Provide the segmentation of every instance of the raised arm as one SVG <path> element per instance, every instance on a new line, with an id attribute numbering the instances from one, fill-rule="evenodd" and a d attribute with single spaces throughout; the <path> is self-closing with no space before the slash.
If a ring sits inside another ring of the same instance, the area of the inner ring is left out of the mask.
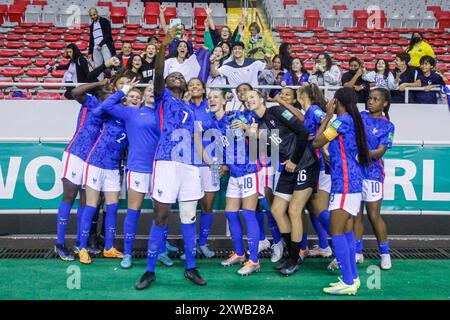
<path id="1" fill-rule="evenodd" d="M 166 8 L 166 7 L 162 5 L 161 4 L 159 13 L 160 27 L 167 33 L 168 26 L 167 25 L 165 19 L 165 15 L 164 15 Z"/>
<path id="2" fill-rule="evenodd" d="M 212 10 L 208 5 L 205 9 L 207 16 L 207 20 L 206 18 L 205 23 L 208 23 L 209 27 L 209 29 L 214 30 L 215 30 L 215 27 L 214 22 L 212 16 Z"/>
<path id="3" fill-rule="evenodd" d="M 108 84 L 108 80 L 105 79 L 105 80 L 98 82 L 85 84 L 75 87 L 71 92 L 72 95 L 75 100 L 81 104 L 85 103 L 86 97 L 86 93 L 96 89 L 104 86 Z"/>
<path id="4" fill-rule="evenodd" d="M 166 49 L 170 43 L 175 37 L 175 26 L 167 31 L 166 35 L 164 39 L 161 44 L 160 48 L 156 56 L 155 61 L 155 65 L 154 88 L 154 92 L 155 96 L 161 95 L 165 87 L 164 76 L 165 52 Z"/>
<path id="5" fill-rule="evenodd" d="M 317 132 L 315 139 L 313 141 L 313 147 L 316 148 L 321 148 L 327 144 L 330 140 L 326 137 L 324 133 L 327 128 L 329 123 L 333 117 L 335 108 L 336 108 L 335 101 L 336 100 L 332 99 L 328 102 L 327 107 L 327 111 L 326 116 L 322 121 L 321 125 Z"/>

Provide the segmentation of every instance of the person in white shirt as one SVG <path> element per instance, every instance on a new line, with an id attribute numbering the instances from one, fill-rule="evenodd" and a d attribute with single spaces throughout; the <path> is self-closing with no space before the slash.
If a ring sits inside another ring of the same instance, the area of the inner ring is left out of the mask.
<path id="1" fill-rule="evenodd" d="M 370 87 L 383 88 L 390 90 L 396 90 L 400 86 L 396 82 L 395 78 L 393 74 L 390 70 L 388 62 L 384 59 L 378 59 L 376 63 L 375 71 L 366 72 L 362 75 L 362 79 L 370 83 Z"/>
<path id="2" fill-rule="evenodd" d="M 309 82 L 315 84 L 319 86 L 341 86 L 341 72 L 338 66 L 334 65 L 330 56 L 328 53 L 320 53 L 309 78 Z M 329 90 L 325 93 L 325 97 L 329 102 L 334 96 L 335 91 Z"/>
<path id="3" fill-rule="evenodd" d="M 216 59 L 214 55 L 212 55 L 210 60 L 211 64 L 211 76 L 216 77 L 220 76 L 226 79 L 228 85 L 237 86 L 243 83 L 248 83 L 253 86 L 258 86 L 258 77 L 260 73 L 264 71 L 265 68 L 272 69 L 272 61 L 266 54 L 265 59 L 266 62 L 249 58 L 245 58 L 244 43 L 236 41 L 232 48 L 232 54 L 233 60 L 223 64 L 220 68 L 216 68 Z M 233 91 L 235 98 L 236 96 L 235 89 Z"/>

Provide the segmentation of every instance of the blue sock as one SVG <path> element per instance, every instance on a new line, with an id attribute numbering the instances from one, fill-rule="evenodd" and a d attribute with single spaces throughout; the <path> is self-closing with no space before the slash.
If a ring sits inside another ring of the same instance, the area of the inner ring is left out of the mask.
<path id="1" fill-rule="evenodd" d="M 260 211 L 256 211 L 256 218 L 259 226 L 259 230 L 260 234 L 259 241 L 266 239 L 265 233 L 264 222 L 264 213 Z"/>
<path id="2" fill-rule="evenodd" d="M 349 250 L 349 257 L 351 268 L 353 279 L 357 279 L 358 277 L 356 261 L 355 242 L 355 238 L 353 230 L 352 232 L 346 233 L 345 232 L 345 237 L 346 237 Z"/>
<path id="3" fill-rule="evenodd" d="M 243 238 L 243 230 L 241 222 L 239 218 L 239 212 L 227 212 L 226 210 L 225 214 L 228 221 L 230 231 L 231 235 L 234 245 L 236 254 L 240 256 L 243 256 L 245 252 L 244 253 Z"/>
<path id="4" fill-rule="evenodd" d="M 265 211 L 270 211 L 270 207 L 266 199 L 265 198 L 261 198 L 260 200 L 259 198 L 259 202 L 261 206 L 264 210 Z"/>
<path id="5" fill-rule="evenodd" d="M 78 245 L 80 243 L 81 233 L 81 224 L 83 211 L 85 207 L 86 206 L 79 206 L 77 209 L 77 239 L 76 241 Z"/>
<path id="6" fill-rule="evenodd" d="M 259 261 L 258 253 L 258 249 L 260 236 L 260 230 L 256 216 L 255 211 L 251 210 L 242 209 L 243 216 L 246 222 L 247 228 L 247 233 L 248 245 L 250 253 L 250 259 L 255 263 Z"/>
<path id="7" fill-rule="evenodd" d="M 390 253 L 389 246 L 389 242 L 387 241 L 383 243 L 378 243 L 379 250 L 380 254 L 388 254 Z"/>
<path id="8" fill-rule="evenodd" d="M 86 205 L 83 211 L 83 214 L 81 224 L 81 225 L 80 248 L 87 248 L 87 245 L 91 228 L 91 224 L 94 216 L 97 210 L 97 207 L 94 207 Z"/>
<path id="9" fill-rule="evenodd" d="M 57 222 L 57 244 L 62 246 L 65 242 L 65 237 L 67 225 L 70 215 L 70 211 L 72 207 L 72 205 L 67 203 L 63 201 L 61 201 L 61 202 L 58 209 Z"/>
<path id="10" fill-rule="evenodd" d="M 302 234 L 301 246 L 301 250 L 306 250 L 307 246 L 307 234 L 308 233 L 304 232 Z"/>
<path id="11" fill-rule="evenodd" d="M 326 230 L 327 234 L 331 235 L 330 228 L 330 214 L 328 210 L 323 210 L 319 215 L 319 220 L 321 223 L 324 229 Z"/>
<path id="12" fill-rule="evenodd" d="M 329 246 L 328 241 L 328 236 L 327 232 L 323 227 L 318 217 L 316 217 L 312 212 L 308 215 L 310 216 L 310 220 L 316 233 L 318 236 L 319 243 L 319 247 L 323 249 L 327 248 Z"/>
<path id="13" fill-rule="evenodd" d="M 107 205 L 106 206 L 105 229 L 105 249 L 108 250 L 112 248 L 114 244 L 114 242 L 116 231 L 116 224 L 118 207 L 119 207 L 118 203 Z"/>
<path id="14" fill-rule="evenodd" d="M 150 232 L 149 240 L 148 240 L 147 263 L 147 271 L 150 272 L 155 272 L 155 267 L 157 263 L 158 252 L 160 247 L 163 240 L 164 229 L 166 228 L 165 226 L 161 227 L 154 224 L 153 222 Z"/>
<path id="15" fill-rule="evenodd" d="M 266 210 L 266 214 L 268 219 L 268 224 L 273 238 L 273 242 L 274 244 L 279 243 L 280 240 L 281 242 L 281 234 L 279 230 L 276 222 L 270 210 Z"/>
<path id="16" fill-rule="evenodd" d="M 200 217 L 200 228 L 199 241 L 199 245 L 202 246 L 206 244 L 208 236 L 209 236 L 211 230 L 213 218 L 213 213 L 211 213 L 201 212 Z"/>
<path id="17" fill-rule="evenodd" d="M 128 207 L 124 223 L 124 231 L 123 229 L 124 237 L 124 254 L 130 255 L 132 254 L 133 244 L 134 241 L 137 228 L 137 225 L 141 210 L 137 210 L 129 209 Z"/>
<path id="18" fill-rule="evenodd" d="M 363 253 L 363 248 L 364 250 L 363 243 L 363 238 L 359 239 L 361 240 L 356 240 L 355 243 L 355 249 L 356 253 L 361 254 Z"/>
<path id="19" fill-rule="evenodd" d="M 189 224 L 181 224 L 181 228 L 183 236 L 184 242 L 184 251 L 186 259 L 186 270 L 188 270 L 196 268 L 195 260 L 196 254 L 196 222 Z"/>
<path id="20" fill-rule="evenodd" d="M 168 226 L 165 226 L 163 232 L 163 239 L 160 245 L 158 252 L 158 254 L 163 254 L 167 252 L 167 248 L 166 244 L 168 235 Z"/>
<path id="21" fill-rule="evenodd" d="M 353 285 L 353 278 L 352 269 L 350 261 L 349 250 L 347 240 L 345 234 L 339 234 L 341 235 L 332 236 L 332 240 L 334 252 L 336 258 L 341 270 L 343 281 L 345 283 L 348 285 Z"/>

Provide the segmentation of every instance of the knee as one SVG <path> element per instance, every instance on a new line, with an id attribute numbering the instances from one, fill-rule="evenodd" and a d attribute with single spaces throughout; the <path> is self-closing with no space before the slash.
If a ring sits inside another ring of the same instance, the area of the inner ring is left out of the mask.
<path id="1" fill-rule="evenodd" d="M 291 220 L 296 219 L 300 219 L 301 217 L 301 213 L 302 213 L 301 211 L 296 209 L 297 208 L 291 208 L 293 209 L 288 209 L 288 214 Z"/>
<path id="2" fill-rule="evenodd" d="M 188 201 L 186 202 L 180 202 L 179 205 L 180 219 L 182 224 L 191 224 L 196 222 L 196 213 L 197 201 Z"/>
<path id="3" fill-rule="evenodd" d="M 155 216 L 154 220 L 156 225 L 160 227 L 166 226 L 168 223 L 168 219 L 169 215 L 167 214 L 162 214 Z"/>

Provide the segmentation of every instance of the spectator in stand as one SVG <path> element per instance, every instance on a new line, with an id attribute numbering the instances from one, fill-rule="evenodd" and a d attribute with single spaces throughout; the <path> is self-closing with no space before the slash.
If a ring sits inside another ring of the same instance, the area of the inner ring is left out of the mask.
<path id="1" fill-rule="evenodd" d="M 224 59 L 222 47 L 218 46 L 216 46 L 213 51 L 211 55 L 212 56 L 214 56 L 215 64 L 216 69 L 220 68 L 223 64 Z M 226 79 L 220 76 L 216 77 L 212 77 L 210 74 L 207 81 L 207 87 L 211 87 L 215 85 L 222 85 L 226 84 Z"/>
<path id="2" fill-rule="evenodd" d="M 362 77 L 362 79 L 370 83 L 370 87 L 383 88 L 390 90 L 394 90 L 398 89 L 398 85 L 395 81 L 395 78 L 390 70 L 388 62 L 384 59 L 378 59 L 376 62 L 375 71 L 365 72 Z"/>
<path id="3" fill-rule="evenodd" d="M 370 86 L 368 82 L 362 79 L 362 76 L 364 72 L 364 66 L 362 61 L 355 57 L 351 57 L 349 61 L 349 71 L 343 75 L 341 81 L 344 87 L 346 87 L 354 89 L 356 93 L 358 99 L 358 103 L 366 103 L 368 96 Z"/>
<path id="4" fill-rule="evenodd" d="M 262 61 L 249 58 L 245 58 L 244 54 L 245 50 L 245 45 L 241 42 L 236 42 L 232 49 L 232 53 L 233 61 L 227 62 L 218 69 L 215 67 L 215 57 L 211 56 L 211 76 L 214 77 L 221 76 L 226 78 L 229 85 L 237 86 L 242 83 L 248 83 L 254 86 L 258 85 L 258 76 L 265 68 L 272 69 L 272 60 L 265 55 L 266 63 L 262 62 Z"/>
<path id="5" fill-rule="evenodd" d="M 280 55 L 275 55 L 272 59 L 273 71 L 275 79 L 277 79 L 279 73 L 283 72 L 283 76 L 287 71 L 287 69 L 284 69 L 282 66 L 282 61 Z M 280 83 L 279 80 L 278 82 Z"/>
<path id="6" fill-rule="evenodd" d="M 121 65 L 121 67 L 125 67 L 127 64 L 129 59 L 132 55 L 132 43 L 128 41 L 124 41 L 123 43 L 122 41 L 122 46 L 121 50 L 122 52 L 117 55 L 119 56 L 117 56 L 120 61 Z"/>
<path id="7" fill-rule="evenodd" d="M 271 57 L 276 53 L 274 48 L 272 44 L 261 33 L 261 29 L 257 22 L 252 22 L 249 27 L 250 35 L 249 41 L 247 45 L 247 57 L 260 60 L 263 60 L 266 55 Z"/>
<path id="8" fill-rule="evenodd" d="M 109 20 L 103 17 L 100 17 L 96 8 L 91 8 L 89 11 L 89 15 L 92 21 L 90 28 L 89 47 L 88 54 L 88 58 L 93 58 L 96 67 L 101 65 L 112 57 L 116 55 L 114 44 L 111 31 L 111 24 Z"/>
<path id="9" fill-rule="evenodd" d="M 247 12 L 244 8 L 243 14 L 239 23 L 238 22 L 238 26 L 232 34 L 231 29 L 227 26 L 221 27 L 220 31 L 217 31 L 212 16 L 212 10 L 208 7 L 204 10 L 206 10 L 207 18 L 209 25 L 210 33 L 213 43 L 213 47 L 217 46 L 220 42 L 228 42 L 232 48 L 235 42 L 241 42 L 244 36 L 244 29 L 247 18 Z"/>
<path id="10" fill-rule="evenodd" d="M 291 52 L 291 48 L 290 44 L 284 43 L 282 43 L 279 48 L 279 56 L 281 60 L 281 68 L 287 70 L 289 70 L 291 65 L 292 59 Z"/>
<path id="11" fill-rule="evenodd" d="M 411 57 L 410 65 L 416 68 L 420 66 L 420 59 L 424 56 L 430 56 L 434 58 L 435 56 L 434 52 L 430 45 L 425 41 L 421 33 L 417 32 L 413 32 L 411 37 L 409 47 L 405 50 Z"/>
<path id="12" fill-rule="evenodd" d="M 160 45 L 159 44 L 158 38 L 154 35 L 153 36 L 149 36 L 147 42 L 148 44 L 152 44 L 156 46 Z"/>
<path id="13" fill-rule="evenodd" d="M 274 85 L 281 85 L 281 82 L 282 78 L 285 74 L 285 72 L 281 71 L 280 73 L 279 71 L 275 78 Z M 277 94 L 278 94 L 280 90 L 276 89 L 271 89 L 269 94 L 269 98 L 268 101 L 276 101 L 274 100 L 273 100 Z"/>
<path id="14" fill-rule="evenodd" d="M 200 78 L 203 83 L 205 83 L 209 74 L 209 64 L 207 60 L 209 60 L 209 52 L 207 49 L 203 48 L 198 49 L 194 54 L 189 54 L 188 43 L 182 39 L 178 43 L 177 50 L 173 56 L 165 61 L 164 70 L 164 79 L 170 74 L 174 72 L 178 72 L 182 74 L 187 82 L 193 78 Z M 205 67 L 207 67 L 207 74 L 202 73 Z"/>
<path id="15" fill-rule="evenodd" d="M 398 90 L 391 91 L 391 103 L 405 103 L 405 89 L 408 87 L 420 87 L 421 85 L 420 81 L 417 79 L 418 73 L 417 69 L 409 65 L 411 59 L 409 54 L 405 52 L 396 55 L 395 64 L 396 62 L 396 67 L 393 72 L 395 82 L 398 86 Z M 413 103 L 414 94 L 410 93 L 408 98 L 408 102 Z"/>
<path id="16" fill-rule="evenodd" d="M 430 56 L 423 56 L 420 60 L 420 69 L 418 72 L 418 77 L 417 77 L 425 91 L 421 91 L 415 92 L 415 102 L 422 104 L 437 104 L 440 93 L 437 91 L 430 91 L 435 88 L 439 88 L 441 85 L 445 85 L 444 79 L 435 71 L 436 62 L 434 58 Z"/>
<path id="17" fill-rule="evenodd" d="M 141 66 L 142 82 L 145 83 L 149 83 L 149 81 L 153 80 L 155 63 L 155 58 L 157 51 L 157 46 L 151 43 L 148 43 L 146 47 L 144 55 L 142 57 L 142 68 Z"/>
<path id="18" fill-rule="evenodd" d="M 135 79 L 142 83 L 143 83 L 142 69 L 143 63 L 143 58 L 139 55 L 133 55 L 128 61 L 126 67 L 121 69 L 119 73 L 118 77 L 125 77 L 131 80 Z"/>
<path id="19" fill-rule="evenodd" d="M 288 72 L 284 75 L 281 81 L 281 85 L 284 86 L 304 86 L 309 84 L 308 81 L 310 76 L 309 72 L 305 69 L 304 65 L 300 58 L 293 58 L 292 60 L 291 67 Z"/>
<path id="20" fill-rule="evenodd" d="M 310 83 L 313 83 L 319 86 L 328 86 L 326 87 L 335 86 L 341 86 L 341 72 L 338 66 L 334 65 L 330 56 L 328 53 L 320 53 L 313 68 L 310 78 Z M 331 100 L 334 96 L 334 92 L 329 89 L 325 95 L 326 100 Z"/>
<path id="21" fill-rule="evenodd" d="M 179 42 L 184 41 L 187 45 L 188 53 L 190 57 L 194 52 L 194 48 L 192 42 L 188 38 L 187 33 L 186 35 L 185 25 L 181 23 L 176 26 L 175 39 L 170 43 L 168 48 L 169 56 L 173 56 L 176 54 Z M 166 7 L 162 5 L 160 7 L 160 21 L 161 27 L 165 32 L 167 34 L 169 27 L 173 26 L 166 24 L 164 13 L 166 9 Z"/>
<path id="22" fill-rule="evenodd" d="M 96 82 L 98 77 L 108 68 L 115 66 L 119 66 L 120 63 L 118 59 L 114 57 L 110 59 L 90 72 L 89 65 L 87 60 L 82 54 L 80 50 L 74 43 L 71 43 L 67 46 L 65 55 L 69 60 L 68 64 L 64 65 L 60 65 L 55 67 L 56 70 L 67 70 L 64 75 L 63 80 L 64 83 L 85 83 Z M 74 87 L 66 87 L 65 97 L 68 99 L 73 99 L 71 92 Z"/>
<path id="23" fill-rule="evenodd" d="M 223 63 L 226 63 L 232 61 L 231 52 L 231 46 L 229 42 L 227 42 L 223 41 L 225 42 L 221 42 L 217 45 L 220 46 L 222 48 L 223 54 Z"/>

